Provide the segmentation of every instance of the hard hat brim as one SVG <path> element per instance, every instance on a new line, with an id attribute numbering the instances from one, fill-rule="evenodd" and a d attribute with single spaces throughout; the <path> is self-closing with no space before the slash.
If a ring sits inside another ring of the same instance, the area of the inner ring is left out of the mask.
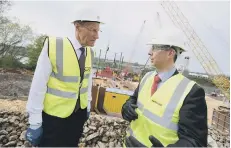
<path id="1" fill-rule="evenodd" d="M 174 50 L 178 50 L 180 53 L 181 55 L 182 52 L 186 52 L 186 50 L 178 46 L 173 46 Z M 174 48 L 175 47 L 177 48 Z"/>
<path id="2" fill-rule="evenodd" d="M 182 52 L 180 53 L 185 52 L 187 51 L 183 48 L 178 46 L 172 45 L 169 46 L 177 47 L 176 50 L 177 50 L 178 48 L 179 52 Z M 157 43 L 159 44 L 155 43 L 157 44 L 150 42 L 145 45 L 167 45 L 169 44 L 165 44 Z"/>
<path id="3" fill-rule="evenodd" d="M 95 22 L 101 24 L 106 24 L 103 22 L 99 21 L 95 21 L 83 20 L 76 20 L 70 23 L 72 23 L 77 22 L 75 21 L 88 22 Z"/>

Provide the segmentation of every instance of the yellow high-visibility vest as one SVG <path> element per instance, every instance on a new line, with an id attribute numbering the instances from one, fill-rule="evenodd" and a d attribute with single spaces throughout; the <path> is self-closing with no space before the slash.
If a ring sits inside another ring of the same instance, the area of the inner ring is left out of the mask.
<path id="1" fill-rule="evenodd" d="M 49 78 L 47 85 L 47 91 L 45 95 L 44 106 L 44 112 L 50 115 L 62 118 L 65 118 L 71 115 L 75 108 L 79 94 L 80 92 L 80 107 L 83 109 L 87 107 L 88 103 L 88 84 L 89 78 L 92 68 L 92 60 L 94 56 L 93 52 L 90 47 L 85 47 L 86 59 L 85 63 L 84 78 L 81 84 L 80 69 L 79 64 L 76 52 L 68 38 L 64 38 L 48 37 L 48 44 L 49 58 L 51 62 L 52 66 L 52 72 Z"/>
<path id="2" fill-rule="evenodd" d="M 170 78 L 159 87 L 155 93 L 151 97 L 151 89 L 154 79 L 156 72 L 149 72 L 142 80 L 139 87 L 139 91 L 137 103 L 138 109 L 137 107 L 136 111 L 138 115 L 138 119 L 134 120 L 130 124 L 129 130 L 127 132 L 127 137 L 132 136 L 136 138 L 139 142 L 148 147 L 153 146 L 149 139 L 150 134 L 151 135 L 158 139 L 164 146 L 175 143 L 179 139 L 177 134 L 179 118 L 179 112 L 183 104 L 183 102 L 195 83 L 196 82 L 192 81 L 180 74 L 175 75 Z"/>

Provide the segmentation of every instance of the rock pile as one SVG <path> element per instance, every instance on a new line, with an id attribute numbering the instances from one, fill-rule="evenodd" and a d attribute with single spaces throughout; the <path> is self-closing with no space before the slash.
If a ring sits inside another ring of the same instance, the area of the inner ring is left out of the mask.
<path id="1" fill-rule="evenodd" d="M 114 117 L 108 117 L 99 115 L 95 115 L 93 112 L 90 118 L 85 124 L 82 138 L 80 140 L 79 147 L 122 147 L 122 140 L 125 135 L 125 132 L 128 125 L 128 122 L 127 122 L 122 119 Z M 15 111 L 6 111 L 2 110 L 1 112 L 0 110 L 0 147 L 31 147 L 30 143 L 29 142 L 25 140 L 25 136 L 26 130 L 28 126 L 28 117 L 26 113 L 23 113 Z"/>
<path id="2" fill-rule="evenodd" d="M 101 115 L 97 115 L 94 113 L 92 113 L 89 120 L 85 123 L 83 133 L 78 146 L 81 147 L 100 147 L 98 148 L 107 147 L 122 147 L 123 140 L 126 133 L 125 133 L 129 123 L 122 119 L 114 117 L 110 117 Z M 25 140 L 25 136 L 26 130 L 28 126 L 28 114 L 17 111 L 10 111 L 0 110 L 0 147 L 31 147 L 30 143 Z M 230 147 L 230 138 L 229 133 L 225 134 L 218 131 L 215 128 L 209 127 L 208 147 Z"/>
<path id="3" fill-rule="evenodd" d="M 28 143 L 30 142 L 25 141 L 25 135 L 28 124 L 28 117 L 26 113 L 24 114 L 20 112 L 4 111 L 0 111 L 0 147 L 16 147 L 14 146 L 23 147 L 28 147 L 32 146 Z"/>
<path id="4" fill-rule="evenodd" d="M 208 136 L 209 134 L 208 141 L 208 147 L 225 147 L 229 148 L 230 146 L 230 137 L 229 133 L 222 133 L 220 132 L 216 129 L 212 127 L 210 127 L 209 130 Z"/>
<path id="5" fill-rule="evenodd" d="M 129 123 L 122 119 L 114 117 L 110 117 L 98 115 L 91 115 L 91 117 L 85 124 L 82 138 L 80 140 L 79 147 L 101 147 L 99 148 L 106 147 L 122 147 L 123 139 L 126 133 L 126 129 L 127 129 Z"/>

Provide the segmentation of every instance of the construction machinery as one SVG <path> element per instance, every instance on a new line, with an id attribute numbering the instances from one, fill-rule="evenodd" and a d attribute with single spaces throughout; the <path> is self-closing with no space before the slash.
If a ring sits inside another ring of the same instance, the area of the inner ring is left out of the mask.
<path id="1" fill-rule="evenodd" d="M 230 97 L 230 80 L 224 75 L 216 62 L 209 52 L 205 45 L 204 45 L 202 41 L 196 33 L 195 31 L 190 24 L 188 20 L 181 11 L 174 1 L 162 1 L 161 4 L 167 14 L 176 27 L 181 28 L 181 29 L 189 40 L 189 42 L 187 42 L 188 46 L 192 49 L 192 51 L 206 72 L 210 77 L 210 78 L 213 82 L 222 92 L 226 97 L 228 100 Z"/>
<path id="2" fill-rule="evenodd" d="M 96 72 L 96 76 L 98 76 L 108 78 L 113 78 L 113 73 L 112 69 L 108 66 L 103 69 L 103 70 Z"/>
<path id="3" fill-rule="evenodd" d="M 131 60 L 135 53 L 136 48 L 141 35 L 142 35 L 145 25 L 146 21 L 145 19 L 144 21 L 137 36 L 136 37 L 132 51 L 130 57 L 128 61 L 128 63 L 124 69 L 123 68 L 123 72 L 126 76 L 128 73 L 131 69 Z"/>
<path id="4" fill-rule="evenodd" d="M 138 74 L 134 74 L 133 77 L 132 81 L 137 82 L 139 82 L 140 78 Z"/>
<path id="5" fill-rule="evenodd" d="M 228 78 L 224 75 L 213 58 L 209 52 L 190 24 L 187 19 L 180 10 L 174 1 L 161 1 L 161 5 L 164 9 L 172 21 L 177 27 L 181 28 L 184 33 L 189 40 L 188 45 L 192 50 L 194 54 L 209 76 L 211 80 L 221 91 L 228 100 L 230 96 L 230 82 Z M 93 99 L 92 103 L 95 108 L 92 109 L 95 110 L 99 113 L 111 115 L 120 116 L 120 112 L 123 104 L 133 93 L 133 91 L 123 90 L 115 88 L 105 88 L 94 86 L 93 91 Z M 185 71 L 188 66 L 190 57 L 185 57 L 186 63 L 182 68 L 182 71 Z M 126 72 L 132 67 L 129 65 L 129 63 L 123 71 Z M 142 26 L 139 35 L 142 31 L 144 27 Z M 140 80 L 142 77 L 140 74 L 139 76 Z M 130 57 L 129 61 L 132 59 Z M 148 59 L 146 63 L 147 65 Z M 133 53 L 134 55 L 134 50 Z"/>

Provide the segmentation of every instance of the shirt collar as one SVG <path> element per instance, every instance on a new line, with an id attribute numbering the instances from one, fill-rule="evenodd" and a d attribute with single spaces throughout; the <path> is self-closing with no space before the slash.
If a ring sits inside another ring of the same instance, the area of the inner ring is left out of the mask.
<path id="1" fill-rule="evenodd" d="M 75 38 L 70 38 L 70 40 L 75 50 L 80 49 L 82 47 L 78 40 Z"/>
<path id="2" fill-rule="evenodd" d="M 164 82 L 167 80 L 175 73 L 176 69 L 177 68 L 173 67 L 168 71 L 164 72 L 157 72 L 157 73 L 163 83 Z"/>

